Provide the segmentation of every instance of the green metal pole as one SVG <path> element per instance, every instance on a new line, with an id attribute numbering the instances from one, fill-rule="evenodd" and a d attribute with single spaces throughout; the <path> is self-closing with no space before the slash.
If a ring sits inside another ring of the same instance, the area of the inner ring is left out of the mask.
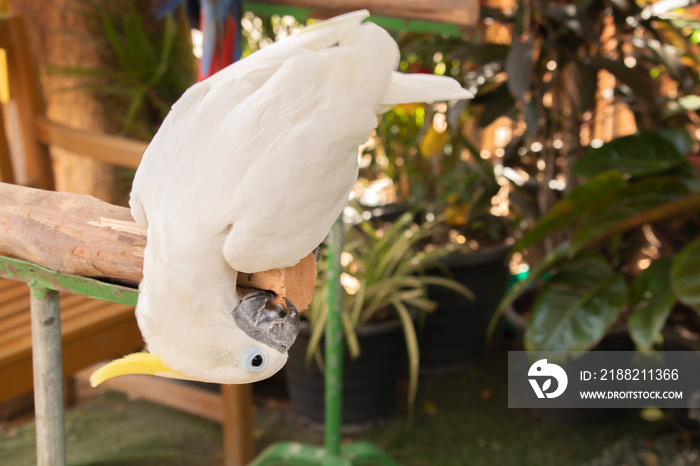
<path id="1" fill-rule="evenodd" d="M 36 423 L 37 466 L 66 466 L 64 410 L 61 334 L 59 300 L 59 292 L 30 283 L 32 348 L 33 356 L 34 390 Z"/>
<path id="2" fill-rule="evenodd" d="M 340 457 L 341 449 L 342 399 L 343 362 L 343 330 L 341 313 L 342 309 L 342 298 L 340 281 L 341 269 L 340 257 L 343 245 L 343 224 L 341 216 L 333 226 L 328 239 L 328 268 L 327 272 L 328 300 L 328 314 L 326 332 L 326 361 L 325 384 L 325 443 L 326 455 L 332 457 Z"/>

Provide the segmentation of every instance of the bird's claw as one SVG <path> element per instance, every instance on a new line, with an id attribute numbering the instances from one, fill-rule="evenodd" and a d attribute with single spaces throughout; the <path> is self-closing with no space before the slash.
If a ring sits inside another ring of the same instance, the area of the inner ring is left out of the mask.
<path id="1" fill-rule="evenodd" d="M 287 308 L 279 303 L 274 303 L 274 294 L 264 291 L 255 291 L 248 294 L 241 299 L 232 314 L 235 321 L 240 328 L 250 336 L 258 341 L 274 348 L 281 352 L 286 352 L 296 339 L 299 331 L 299 314 L 294 305 L 284 297 Z"/>

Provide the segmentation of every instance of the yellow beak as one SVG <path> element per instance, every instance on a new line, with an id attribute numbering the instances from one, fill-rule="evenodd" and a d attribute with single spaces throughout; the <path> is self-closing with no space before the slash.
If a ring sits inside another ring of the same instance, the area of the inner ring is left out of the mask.
<path id="1" fill-rule="evenodd" d="M 146 374 L 179 379 L 192 380 L 198 380 L 173 370 L 166 365 L 159 356 L 150 353 L 142 352 L 130 354 L 120 359 L 115 360 L 97 369 L 90 377 L 90 383 L 93 388 L 106 380 L 120 375 L 137 374 Z"/>

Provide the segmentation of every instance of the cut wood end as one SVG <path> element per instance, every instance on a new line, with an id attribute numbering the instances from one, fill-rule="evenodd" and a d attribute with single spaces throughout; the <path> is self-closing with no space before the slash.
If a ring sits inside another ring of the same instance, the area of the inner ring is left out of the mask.
<path id="1" fill-rule="evenodd" d="M 310 254 L 292 267 L 255 273 L 251 275 L 249 281 L 247 273 L 239 273 L 237 283 L 239 287 L 261 289 L 274 292 L 277 298 L 275 302 L 285 304 L 283 298 L 287 298 L 300 312 L 306 309 L 311 302 L 315 288 L 316 272 L 316 262 L 314 254 Z"/>

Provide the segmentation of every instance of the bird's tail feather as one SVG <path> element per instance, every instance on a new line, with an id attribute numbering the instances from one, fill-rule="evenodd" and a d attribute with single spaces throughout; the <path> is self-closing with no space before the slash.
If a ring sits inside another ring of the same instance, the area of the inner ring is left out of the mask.
<path id="1" fill-rule="evenodd" d="M 393 71 L 389 84 L 379 102 L 377 113 L 383 113 L 389 110 L 394 106 L 399 104 L 419 102 L 431 103 L 436 101 L 457 100 L 470 98 L 474 96 L 465 89 L 455 80 L 449 77 L 426 74 L 406 74 Z"/>

